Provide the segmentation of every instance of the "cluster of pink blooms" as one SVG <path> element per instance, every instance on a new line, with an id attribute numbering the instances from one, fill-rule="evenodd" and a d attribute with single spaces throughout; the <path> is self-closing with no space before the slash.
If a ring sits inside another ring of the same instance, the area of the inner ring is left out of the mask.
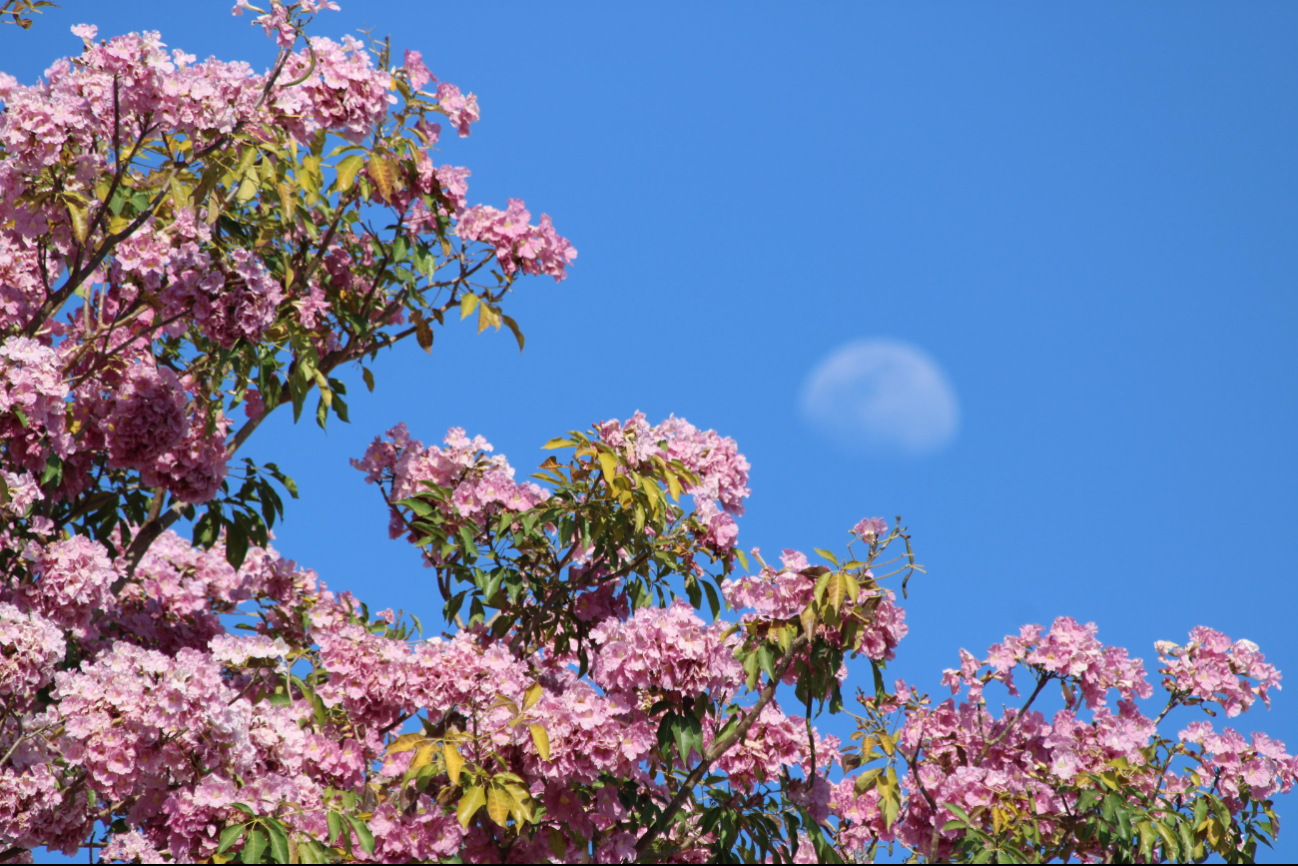
<path id="1" fill-rule="evenodd" d="M 1059 792 L 1082 773 L 1102 773 L 1120 758 L 1137 771 L 1137 781 L 1148 795 L 1159 789 L 1168 798 L 1193 791 L 1204 778 L 1214 780 L 1232 812 L 1244 806 L 1238 795 L 1246 787 L 1257 800 L 1290 790 L 1298 776 L 1298 757 L 1288 756 L 1282 743 L 1256 733 L 1251 743 L 1231 729 L 1217 735 L 1209 722 L 1195 722 L 1180 733 L 1180 742 L 1199 746 L 1202 770 L 1197 782 L 1188 772 L 1162 771 L 1148 764 L 1145 751 L 1157 733 L 1156 722 L 1140 713 L 1135 698 L 1151 696 L 1140 663 L 1118 648 L 1105 647 L 1095 639 L 1095 629 L 1061 617 L 1044 637 L 1040 626 L 1025 626 L 1020 634 L 992 647 L 984 664 L 962 651 L 962 670 L 947 670 L 944 681 L 967 692 L 959 705 L 952 698 L 933 708 L 914 701 L 915 693 L 899 680 L 896 688 L 900 701 L 913 701 L 903 721 L 898 747 L 908 765 L 914 760 L 919 776 L 907 768 L 902 782 L 912 792 L 900 821 L 889 828 L 884 820 L 877 788 L 857 796 L 849 778 L 835 788 L 831 808 L 845 823 L 842 838 L 859 850 L 875 839 L 894 840 L 934 857 L 947 856 L 959 830 L 939 831 L 939 850 L 929 852 L 934 826 L 943 826 L 955 816 L 945 807 L 934 814 L 921 788 L 937 803 L 956 803 L 968 812 L 1001 801 L 1020 803 L 1038 818 L 1042 834 L 1054 832 L 1056 820 L 1068 814 L 1073 801 Z M 985 683 L 994 678 L 1011 683 L 1003 674 L 1020 662 L 1066 683 L 1076 696 L 1049 721 L 1039 711 L 1007 708 L 998 719 L 988 712 L 982 693 Z M 1083 703 L 1091 709 L 1089 722 L 1077 716 Z M 1107 705 L 1113 692 L 1119 696 L 1116 712 Z M 1181 673 L 1193 676 L 1194 657 Z"/>
<path id="2" fill-rule="evenodd" d="M 8 337 L 0 347 L 0 438 L 6 442 L 10 456 L 19 465 L 34 473 L 43 471 L 50 450 L 61 457 L 70 453 L 74 446 L 66 427 L 65 399 L 69 392 L 53 350 L 28 337 Z"/>
<path id="3" fill-rule="evenodd" d="M 499 511 L 525 511 L 548 499 L 549 492 L 533 482 L 514 482 L 514 470 L 503 456 L 486 457 L 494 448 L 480 435 L 469 440 L 462 428 L 451 428 L 443 440 L 445 447 L 432 446 L 425 448 L 421 441 L 411 438 L 405 424 L 401 423 L 387 432 L 386 438 L 376 437 L 362 458 L 350 461 L 356 469 L 366 473 L 366 483 L 390 482 L 390 501 L 395 503 L 428 489 L 421 482 L 427 481 L 451 490 L 451 504 L 457 514 L 466 518 L 493 514 Z M 390 529 L 390 536 L 397 539 L 406 529 L 399 512 L 393 507 Z"/>
<path id="4" fill-rule="evenodd" d="M 673 416 L 656 426 L 650 426 L 643 413 L 637 412 L 624 423 L 613 419 L 594 425 L 602 441 L 622 452 L 632 466 L 638 467 L 657 457 L 669 461 L 678 460 L 697 477 L 697 483 L 687 484 L 684 491 L 694 498 L 695 516 L 706 529 L 706 539 L 714 550 L 723 551 L 733 548 L 738 536 L 738 528 L 733 516 L 744 514 L 743 502 L 750 492 L 747 485 L 750 466 L 732 438 L 720 436 L 715 430 L 702 431 L 680 418 Z"/>
<path id="5" fill-rule="evenodd" d="M 981 663 L 965 651 L 961 650 L 962 666 L 960 670 L 948 669 L 944 671 L 943 684 L 950 686 L 953 694 L 963 685 L 968 686 L 974 699 L 980 695 L 985 680 L 977 677 L 976 672 L 984 664 L 992 669 L 991 679 L 1003 682 L 1011 695 L 1018 695 L 1013 679 L 1013 669 L 1021 663 L 1044 675 L 1077 680 L 1087 707 L 1094 708 L 1101 704 L 1111 689 L 1117 689 L 1125 701 L 1150 697 L 1153 689 L 1146 680 L 1143 660 L 1129 658 L 1126 649 L 1103 645 L 1095 636 L 1098 630 L 1094 623 L 1082 625 L 1069 617 L 1059 617 L 1045 635 L 1039 625 L 1023 626 L 1018 636 L 1006 636 L 1002 642 L 992 646 L 986 659 Z"/>
<path id="6" fill-rule="evenodd" d="M 10 599 L 26 610 L 36 611 L 60 627 L 72 631 L 79 637 L 89 636 L 93 613 L 108 604 L 110 587 L 117 575 L 103 545 L 81 535 L 42 546 L 30 541 L 24 556 L 30 560 L 29 567 L 36 576 L 35 580 L 17 588 Z"/>
<path id="7" fill-rule="evenodd" d="M 505 211 L 486 205 L 477 205 L 465 209 L 459 213 L 456 232 L 464 241 L 477 241 L 494 247 L 497 259 L 506 273 L 511 274 L 518 270 L 529 275 L 551 275 L 557 283 L 566 277 L 566 265 L 577 257 L 577 251 L 566 239 L 557 234 L 548 215 L 543 214 L 538 225 L 530 225 L 531 215 L 521 199 L 510 198 Z"/>
<path id="8" fill-rule="evenodd" d="M 62 632 L 56 625 L 37 613 L 23 611 L 8 602 L 0 602 L 0 697 L 8 710 L 21 710 L 30 705 L 37 691 L 53 681 L 55 664 L 63 660 L 66 648 Z"/>
<path id="9" fill-rule="evenodd" d="M 1167 641 L 1157 642 L 1156 649 L 1163 664 L 1164 686 L 1170 692 L 1181 693 L 1201 702 L 1221 704 L 1229 718 L 1246 711 L 1259 697 L 1269 707 L 1269 688 L 1279 689 L 1280 674 L 1273 665 L 1268 664 L 1255 643 L 1247 640 L 1231 641 L 1227 636 L 1201 625 L 1192 630 L 1189 642 L 1183 647 Z M 1256 686 L 1248 680 L 1256 680 Z"/>
<path id="10" fill-rule="evenodd" d="M 758 574 L 729 579 L 722 583 L 722 588 L 730 607 L 752 611 L 744 615 L 743 620 L 785 620 L 798 617 L 813 600 L 819 571 L 809 571 L 809 563 L 805 555 L 796 550 L 784 549 L 781 558 L 782 568 L 776 569 L 765 565 Z M 895 658 L 895 649 L 908 632 L 905 609 L 895 603 L 895 594 L 889 589 L 862 587 L 858 596 L 852 601 L 856 605 L 865 605 L 876 598 L 868 623 L 859 631 L 855 645 L 844 648 L 862 652 L 878 662 Z M 827 639 L 838 640 L 838 630 L 831 630 L 824 635 Z M 760 552 L 755 548 L 752 555 L 760 560 Z"/>
<path id="11" fill-rule="evenodd" d="M 285 65 L 282 75 L 290 81 L 300 81 L 310 68 L 310 74 L 297 85 L 277 90 L 274 106 L 287 118 L 297 118 L 287 127 L 298 140 L 304 140 L 318 129 L 334 131 L 353 143 L 359 143 L 385 116 L 390 105 L 396 103 L 396 97 L 390 94 L 391 80 L 389 73 L 372 65 L 371 57 L 361 41 L 346 35 L 340 44 L 323 37 L 311 37 L 309 49 L 294 54 Z"/>
<path id="12" fill-rule="evenodd" d="M 779 778 L 785 767 L 799 767 L 805 775 L 811 771 L 811 752 L 809 747 L 806 719 L 799 716 L 788 716 L 773 702 L 762 709 L 748 737 L 717 760 L 716 768 L 726 774 L 731 785 L 740 790 L 751 791 L 756 784 L 763 784 Z M 823 781 L 839 760 L 841 743 L 838 738 L 814 732 L 817 781 L 812 793 L 826 795 L 822 804 L 827 803 L 829 790 Z M 716 730 L 710 728 L 704 740 L 710 746 Z"/>
<path id="13" fill-rule="evenodd" d="M 592 680 L 611 697 L 632 705 L 637 694 L 653 694 L 679 702 L 691 702 L 703 692 L 719 696 L 731 691 L 742 678 L 742 669 L 733 654 L 734 638 L 727 640 L 722 636 L 728 624 L 719 622 L 709 626 L 700 619 L 691 605 L 678 599 L 666 608 L 641 608 L 629 621 L 623 622 L 615 618 L 604 619 L 591 631 L 590 638 L 600 648 L 592 669 Z"/>
<path id="14" fill-rule="evenodd" d="M 145 364 L 136 364 L 131 367 L 117 390 L 107 436 L 110 468 L 144 469 L 163 453 L 177 445 L 188 434 L 187 396 L 179 379 L 171 369 Z"/>

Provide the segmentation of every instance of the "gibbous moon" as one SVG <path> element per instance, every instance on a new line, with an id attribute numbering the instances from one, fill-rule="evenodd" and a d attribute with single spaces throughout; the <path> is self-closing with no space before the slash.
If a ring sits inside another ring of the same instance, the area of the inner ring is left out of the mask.
<path id="1" fill-rule="evenodd" d="M 919 455 L 940 450 L 953 440 L 959 428 L 959 407 L 954 390 L 938 364 L 925 351 L 904 342 L 884 339 L 858 340 L 838 348 L 811 371 L 803 386 L 799 405 L 805 421 L 849 450 L 883 454 Z"/>

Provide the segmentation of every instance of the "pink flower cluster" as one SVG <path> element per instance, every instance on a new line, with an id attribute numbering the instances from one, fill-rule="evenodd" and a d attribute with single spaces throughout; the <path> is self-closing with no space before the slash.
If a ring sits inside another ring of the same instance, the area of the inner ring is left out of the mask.
<path id="1" fill-rule="evenodd" d="M 807 571 L 810 566 L 805 555 L 796 550 L 784 549 L 781 558 L 782 568 L 763 567 L 759 573 L 725 580 L 721 587 L 729 605 L 736 609 L 748 609 L 753 612 L 744 615 L 744 620 L 760 619 L 788 620 L 797 617 L 812 602 L 819 573 Z M 847 648 L 865 653 L 868 657 L 879 661 L 890 660 L 895 657 L 895 649 L 908 632 L 904 609 L 895 603 L 895 595 L 891 590 L 863 588 L 853 605 L 872 605 L 868 623 L 860 629 L 855 645 Z M 839 640 L 837 630 L 832 630 L 821 635 L 835 641 Z M 759 550 L 754 549 L 753 556 L 760 558 Z"/>
<path id="2" fill-rule="evenodd" d="M 776 570 L 766 565 L 757 575 L 748 575 L 724 581 L 721 586 L 729 605 L 737 610 L 746 608 L 752 610 L 755 617 L 766 619 L 789 619 L 798 616 L 813 599 L 816 578 L 803 573 L 809 566 L 806 556 L 798 551 L 785 548 L 781 558 L 782 568 Z M 754 557 L 760 553 L 754 548 Z"/>
<path id="3" fill-rule="evenodd" d="M 65 424 L 68 389 L 54 351 L 33 339 L 19 336 L 9 336 L 0 345 L 0 440 L 6 441 L 12 458 L 21 466 L 34 473 L 43 472 L 49 452 L 62 457 L 72 452 L 74 446 Z"/>
<path id="4" fill-rule="evenodd" d="M 231 261 L 228 270 L 203 271 L 201 262 L 206 254 L 199 254 L 198 267 L 187 271 L 187 288 L 192 299 L 194 320 L 210 338 L 225 348 L 230 348 L 240 339 L 255 343 L 275 319 L 278 306 L 283 298 L 282 288 L 260 260 L 243 248 L 230 252 Z"/>
<path id="5" fill-rule="evenodd" d="M 175 657 L 119 642 L 112 650 L 77 670 L 57 674 L 59 701 L 55 710 L 65 730 L 57 745 L 65 761 L 87 769 L 95 789 L 116 800 L 137 797 L 147 790 L 164 790 L 168 780 L 197 781 L 201 771 L 233 764 L 236 769 L 252 768 L 256 753 L 248 737 L 251 707 L 227 689 L 211 657 L 194 650 L 181 650 Z"/>
<path id="6" fill-rule="evenodd" d="M 747 484 L 750 465 L 732 438 L 722 436 L 714 430 L 701 431 L 684 419 L 673 416 L 651 428 L 642 412 L 637 412 L 624 423 L 612 419 L 595 425 L 602 441 L 611 446 L 625 451 L 635 465 L 642 464 L 657 456 L 667 460 L 680 460 L 685 467 L 698 476 L 698 483 L 687 487 L 685 492 L 699 500 L 708 500 L 719 504 L 724 511 L 736 515 L 744 514 L 743 502 L 750 494 Z"/>
<path id="7" fill-rule="evenodd" d="M 747 736 L 717 761 L 716 768 L 727 775 L 731 785 L 742 791 L 751 791 L 754 786 L 779 779 L 785 767 L 800 767 L 805 775 L 811 769 L 806 719 L 799 716 L 788 716 L 773 702 L 764 708 Z M 836 736 L 815 733 L 817 781 L 821 781 L 840 759 L 840 741 Z M 715 735 L 715 726 L 705 737 L 709 746 Z"/>
<path id="8" fill-rule="evenodd" d="M 437 80 L 424 63 L 421 52 L 407 49 L 403 55 L 403 67 L 406 71 L 411 88 L 416 91 L 422 90 L 428 84 Z"/>
<path id="9" fill-rule="evenodd" d="M 34 503 L 45 498 L 36 480 L 30 473 L 25 471 L 18 473 L 6 471 L 2 475 L 8 494 L 8 500 L 2 509 L 10 515 L 20 518 L 26 517 L 29 510 Z M 33 524 L 41 518 L 37 517 L 33 520 Z"/>
<path id="10" fill-rule="evenodd" d="M 557 282 L 566 278 L 566 265 L 577 257 L 577 251 L 567 240 L 556 233 L 548 215 L 543 214 L 537 227 L 529 224 L 531 214 L 526 209 L 522 200 L 511 198 L 505 211 L 487 205 L 476 205 L 460 211 L 455 231 L 464 241 L 478 241 L 494 247 L 497 259 L 507 275 L 519 270 L 528 275 L 549 274 Z M 462 134 L 467 134 L 467 126 L 462 128 Z"/>
<path id="11" fill-rule="evenodd" d="M 1132 701 L 1135 697 L 1148 698 L 1153 690 L 1146 680 L 1143 660 L 1129 658 L 1126 650 L 1119 647 L 1106 647 L 1096 639 L 1097 627 L 1093 622 L 1082 626 L 1070 617 L 1059 617 L 1045 635 L 1040 625 L 1022 626 L 1019 636 L 1006 636 L 1003 642 L 992 646 L 986 659 L 980 663 L 962 649 L 962 668 L 944 670 L 943 683 L 950 686 L 954 694 L 963 683 L 971 689 L 971 697 L 977 698 L 986 679 L 995 679 L 1005 683 L 1011 694 L 1018 694 L 1013 681 L 1013 668 L 1022 663 L 1042 674 L 1076 680 L 1087 706 L 1093 708 L 1100 704 L 1111 689 L 1117 689 L 1124 700 Z M 984 680 L 975 675 L 982 665 L 990 666 L 992 673 Z"/>
<path id="12" fill-rule="evenodd" d="M 201 416 L 191 423 L 189 432 L 177 445 L 154 461 L 142 474 L 143 483 L 150 487 L 164 487 L 183 502 L 202 503 L 212 499 L 219 490 L 228 470 L 225 437 L 229 428 L 229 421 L 223 415 L 214 420 L 215 436 L 207 437 Z"/>
<path id="13" fill-rule="evenodd" d="M 286 118 L 301 118 L 289 121 L 287 128 L 301 142 L 318 129 L 326 129 L 341 135 L 351 143 L 358 143 L 384 119 L 390 105 L 396 103 L 396 97 L 390 94 L 391 78 L 389 73 L 372 65 L 370 54 L 359 40 L 346 35 L 340 44 L 324 37 L 311 37 L 310 50 L 295 53 L 286 64 L 282 74 L 284 81 L 297 81 L 311 68 L 311 72 L 301 84 L 277 90 L 274 105 Z"/>
<path id="14" fill-rule="evenodd" d="M 476 96 L 472 92 L 465 96 L 456 85 L 443 81 L 438 87 L 437 93 L 439 110 L 444 113 L 455 128 L 460 137 L 468 137 L 471 131 L 469 126 L 480 119 L 480 112 Z M 544 216 L 542 222 L 543 229 L 548 221 Z"/>
<path id="15" fill-rule="evenodd" d="M 1291 756 L 1286 751 L 1284 743 L 1255 731 L 1249 741 L 1231 727 L 1218 734 L 1209 721 L 1191 722 L 1178 736 L 1182 743 L 1200 746 L 1204 770 L 1217 779 L 1220 790 L 1229 798 L 1232 809 L 1242 809 L 1241 793 L 1245 790 L 1254 801 L 1263 801 L 1275 795 L 1289 793 L 1298 779 L 1298 756 Z"/>
<path id="16" fill-rule="evenodd" d="M 20 326 L 27 321 L 39 306 L 43 298 L 43 287 L 40 276 L 39 259 L 35 246 L 11 232 L 0 232 L 0 327 L 7 332 L 15 325 Z M 3 98 L 3 87 L 0 85 L 0 98 Z M 0 167 L 0 176 L 5 170 Z"/>
<path id="17" fill-rule="evenodd" d="M 1184 694 L 1200 702 L 1220 704 L 1229 718 L 1246 711 L 1259 697 L 1269 707 L 1269 688 L 1280 689 L 1280 674 L 1274 666 L 1266 663 L 1256 644 L 1247 640 L 1232 641 L 1224 634 L 1200 625 L 1191 631 L 1189 642 L 1183 647 L 1168 641 L 1159 641 L 1155 645 L 1164 666 L 1159 672 L 1165 675 L 1163 684 L 1169 691 Z"/>
<path id="18" fill-rule="evenodd" d="M 104 607 L 110 599 L 109 589 L 117 575 L 105 549 L 101 544 L 83 536 L 74 536 L 68 539 L 56 541 L 42 548 L 33 541 L 29 546 L 28 554 L 37 577 L 35 581 L 21 586 L 14 594 L 14 598 L 23 608 L 36 611 L 62 628 L 71 630 L 80 637 L 89 636 L 93 612 Z"/>
<path id="19" fill-rule="evenodd" d="M 389 481 L 391 485 L 390 501 L 394 503 L 427 490 L 421 482 L 430 481 L 441 487 L 452 488 L 451 502 L 456 513 L 463 517 L 507 511 L 523 511 L 531 509 L 548 498 L 549 492 L 533 482 L 518 483 L 513 480 L 514 470 L 503 456 L 486 457 L 493 448 L 481 435 L 469 440 L 462 428 L 451 428 L 443 441 L 446 447 L 424 447 L 421 441 L 411 438 L 404 422 L 387 431 L 387 438 L 376 437 L 361 459 L 351 461 L 353 467 L 365 473 L 367 483 Z M 393 508 L 390 529 L 391 538 L 397 538 L 406 530 L 399 513 Z"/>
<path id="20" fill-rule="evenodd" d="M 881 518 L 865 518 L 853 527 L 852 532 L 859 536 L 863 540 L 870 542 L 883 537 L 887 534 L 887 524 L 885 520 Z"/>
<path id="21" fill-rule="evenodd" d="M 0 699 L 12 709 L 23 710 L 30 705 L 38 691 L 53 680 L 55 664 L 62 661 L 66 648 L 62 632 L 56 625 L 38 613 L 26 612 L 7 602 L 0 602 Z"/>
<path id="22" fill-rule="evenodd" d="M 238 603 L 252 598 L 262 591 L 287 601 L 287 595 L 275 596 L 267 585 L 268 554 L 253 550 L 238 572 L 226 562 L 224 545 L 217 544 L 208 551 L 196 548 L 169 529 L 159 537 L 140 561 L 133 580 L 126 583 L 118 595 L 111 636 L 173 655 L 183 648 L 206 650 L 211 640 L 225 631 L 219 614 L 231 612 Z"/>
<path id="23" fill-rule="evenodd" d="M 643 607 L 626 623 L 614 618 L 604 619 L 590 632 L 590 638 L 599 648 L 592 667 L 592 680 L 606 693 L 631 705 L 637 693 L 649 693 L 678 702 L 692 702 L 701 692 L 717 696 L 732 691 L 742 680 L 742 670 L 733 653 L 734 639 L 724 640 L 722 634 L 728 624 L 719 622 L 709 626 L 700 620 L 691 606 L 678 598 L 667 608 Z"/>
<path id="24" fill-rule="evenodd" d="M 129 369 L 116 392 L 113 409 L 108 424 L 109 467 L 141 469 L 180 442 L 188 432 L 187 396 L 176 374 L 167 368 L 137 363 Z"/>
<path id="25" fill-rule="evenodd" d="M 621 451 L 633 466 L 642 466 L 656 457 L 666 460 L 680 460 L 685 467 L 697 476 L 697 483 L 687 484 L 684 491 L 694 497 L 695 517 L 704 528 L 706 542 L 715 551 L 727 551 L 734 547 L 738 537 L 738 528 L 733 516 L 744 514 L 743 500 L 750 494 L 747 485 L 749 465 L 732 438 L 719 436 L 714 430 L 701 431 L 683 419 L 672 417 L 651 428 L 642 412 L 637 412 L 624 423 L 614 419 L 596 424 L 595 428 L 603 442 Z"/>

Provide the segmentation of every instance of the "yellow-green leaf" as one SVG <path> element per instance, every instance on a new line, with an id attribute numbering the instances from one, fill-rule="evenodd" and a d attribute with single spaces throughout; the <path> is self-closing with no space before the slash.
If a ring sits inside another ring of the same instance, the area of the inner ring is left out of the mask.
<path id="1" fill-rule="evenodd" d="M 282 208 L 282 221 L 287 225 L 291 225 L 294 220 L 296 204 L 296 198 L 292 186 L 287 182 L 281 181 L 277 184 L 277 188 Z"/>
<path id="2" fill-rule="evenodd" d="M 387 752 L 390 755 L 412 750 L 416 748 L 423 743 L 426 739 L 421 733 L 409 733 L 400 736 L 389 745 Z"/>
<path id="3" fill-rule="evenodd" d="M 412 776 L 418 772 L 422 767 L 430 765 L 437 751 L 437 746 L 432 743 L 427 743 L 419 747 L 407 770 L 407 775 Z"/>
<path id="4" fill-rule="evenodd" d="M 390 199 L 394 190 L 396 182 L 396 172 L 393 162 L 381 155 L 376 154 L 370 158 L 368 169 L 369 173 L 385 199 Z"/>
<path id="5" fill-rule="evenodd" d="M 518 824 L 531 823 L 533 814 L 531 806 L 531 798 L 529 793 L 517 785 L 508 785 L 504 787 L 512 802 L 511 810 Z"/>
<path id="6" fill-rule="evenodd" d="M 88 236 L 88 211 L 82 204 L 67 200 L 66 204 L 70 219 L 74 236 L 79 243 L 85 243 Z"/>
<path id="7" fill-rule="evenodd" d="M 664 473 L 670 494 L 672 495 L 673 501 L 678 501 L 682 491 L 682 487 L 676 475 L 669 470 L 665 470 Z M 739 552 L 740 557 L 746 560 L 741 550 Z"/>
<path id="8" fill-rule="evenodd" d="M 354 183 L 357 174 L 364 165 L 364 160 L 359 154 L 352 154 L 341 160 L 336 169 L 337 174 L 336 185 L 338 191 L 344 193 L 348 191 Z"/>
<path id="9" fill-rule="evenodd" d="M 800 620 L 805 634 L 810 638 L 814 635 L 817 617 L 813 602 L 805 608 L 800 615 Z"/>
<path id="10" fill-rule="evenodd" d="M 839 564 L 836 556 L 832 552 L 819 548 L 813 548 L 815 552 L 823 558 L 837 566 Z"/>
<path id="11" fill-rule="evenodd" d="M 537 704 L 543 695 L 543 688 L 538 681 L 529 687 L 525 693 L 523 707 L 524 711 L 530 709 Z"/>
<path id="12" fill-rule="evenodd" d="M 249 171 L 243 177 L 239 185 L 236 195 L 236 201 L 240 204 L 245 204 L 253 199 L 258 193 L 260 186 L 257 176 L 254 172 Z"/>
<path id="13" fill-rule="evenodd" d="M 486 803 L 485 792 L 481 786 L 473 786 L 464 793 L 459 802 L 457 809 L 457 817 L 462 827 L 467 828 L 474 814 Z"/>
<path id="14" fill-rule="evenodd" d="M 502 787 L 492 786 L 487 793 L 487 808 L 488 814 L 492 821 L 502 827 L 506 827 L 513 799 Z"/>
<path id="15" fill-rule="evenodd" d="M 507 315 L 502 315 L 501 317 L 505 325 L 510 329 L 514 336 L 521 352 L 524 348 L 525 338 L 518 325 L 514 319 Z"/>
<path id="16" fill-rule="evenodd" d="M 827 601 L 830 607 L 837 611 L 840 609 L 846 594 L 846 586 L 841 572 L 835 572 L 830 577 L 826 589 Z"/>
<path id="17" fill-rule="evenodd" d="M 878 783 L 880 795 L 879 800 L 879 806 L 885 820 L 885 826 L 889 827 L 896 821 L 900 808 L 900 787 L 894 767 L 888 767 L 886 774 Z"/>
<path id="18" fill-rule="evenodd" d="M 478 306 L 478 327 L 477 332 L 482 333 L 486 328 L 494 325 L 498 331 L 501 326 L 501 322 L 499 314 L 487 304 L 483 303 Z"/>
<path id="19" fill-rule="evenodd" d="M 446 743 L 443 749 L 443 756 L 446 764 L 448 776 L 452 784 L 458 784 L 465 761 L 454 744 Z"/>
<path id="20" fill-rule="evenodd" d="M 845 571 L 843 577 L 847 600 L 854 603 L 860 595 L 860 588 L 858 583 L 853 575 Z"/>
<path id="21" fill-rule="evenodd" d="M 533 742 L 542 760 L 546 761 L 550 761 L 550 746 L 548 734 L 544 727 L 538 724 L 533 724 L 529 726 Z"/>
<path id="22" fill-rule="evenodd" d="M 614 455 L 608 452 L 598 452 L 598 459 L 604 476 L 607 483 L 612 486 L 616 478 L 617 459 Z"/>
<path id="23" fill-rule="evenodd" d="M 561 831 L 552 827 L 549 831 L 549 847 L 556 860 L 563 860 L 567 851 L 567 843 Z"/>
<path id="24" fill-rule="evenodd" d="M 552 450 L 560 448 L 571 447 L 575 446 L 576 443 L 570 440 L 562 438 L 553 438 L 542 446 L 544 450 Z"/>
<path id="25" fill-rule="evenodd" d="M 878 784 L 884 769 L 881 767 L 868 770 L 855 778 L 854 785 L 855 794 L 859 796 L 866 793 Z"/>
<path id="26" fill-rule="evenodd" d="M 479 299 L 476 295 L 469 293 L 461 301 L 461 319 L 463 320 L 473 313 L 479 304 Z"/>

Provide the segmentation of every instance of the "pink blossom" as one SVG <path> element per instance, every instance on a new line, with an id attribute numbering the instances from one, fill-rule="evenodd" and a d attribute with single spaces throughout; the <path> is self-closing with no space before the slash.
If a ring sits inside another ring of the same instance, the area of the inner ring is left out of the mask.
<path id="1" fill-rule="evenodd" d="M 425 85 L 436 80 L 423 61 L 421 52 L 406 49 L 404 53 L 403 65 L 408 74 L 411 87 L 414 91 L 422 90 Z"/>
<path id="2" fill-rule="evenodd" d="M 108 450 L 110 468 L 144 468 L 160 455 L 177 445 L 188 434 L 187 397 L 177 376 L 170 369 L 137 363 L 128 370 L 114 396 L 112 415 L 109 420 Z"/>
<path id="3" fill-rule="evenodd" d="M 591 640 L 600 648 L 592 667 L 592 677 L 595 683 L 611 695 L 621 695 L 629 699 L 634 692 L 652 688 L 679 701 L 692 701 L 700 692 L 718 692 L 732 688 L 742 677 L 740 666 L 734 657 L 732 643 L 722 640 L 723 622 L 708 627 L 696 616 L 692 607 L 679 599 L 666 608 L 642 608 L 627 622 L 606 618 L 591 631 Z"/>
<path id="4" fill-rule="evenodd" d="M 521 199 L 510 198 L 506 211 L 483 205 L 476 205 L 459 212 L 455 231 L 464 241 L 478 241 L 494 247 L 497 259 L 505 273 L 511 274 L 518 270 L 529 275 L 549 274 L 557 282 L 566 278 L 566 265 L 577 257 L 577 251 L 570 243 L 555 232 L 549 217 L 543 214 L 538 226 L 529 225 L 530 215 Z"/>
<path id="5" fill-rule="evenodd" d="M 55 664 L 63 659 L 66 648 L 62 633 L 57 625 L 36 612 L 23 612 L 12 604 L 0 601 L 0 698 L 21 711 L 30 705 L 37 691 L 53 680 Z"/>
<path id="6" fill-rule="evenodd" d="M 462 138 L 470 135 L 470 125 L 481 119 L 476 96 L 472 92 L 465 97 L 456 85 L 446 82 L 438 84 L 437 94 L 439 110 L 443 112 Z"/>
<path id="7" fill-rule="evenodd" d="M 1279 689 L 1280 673 L 1271 665 L 1266 663 L 1256 644 L 1246 640 L 1233 641 L 1219 632 L 1200 626 L 1190 632 L 1190 642 L 1184 648 L 1162 640 L 1156 646 L 1163 665 L 1164 685 L 1168 690 L 1185 694 L 1200 702 L 1219 703 L 1229 718 L 1248 710 L 1258 697 L 1269 707 L 1268 691 L 1272 688 Z"/>
<path id="8" fill-rule="evenodd" d="M 887 534 L 887 525 L 885 520 L 881 518 L 866 518 L 854 526 L 852 531 L 866 541 L 872 541 Z"/>

